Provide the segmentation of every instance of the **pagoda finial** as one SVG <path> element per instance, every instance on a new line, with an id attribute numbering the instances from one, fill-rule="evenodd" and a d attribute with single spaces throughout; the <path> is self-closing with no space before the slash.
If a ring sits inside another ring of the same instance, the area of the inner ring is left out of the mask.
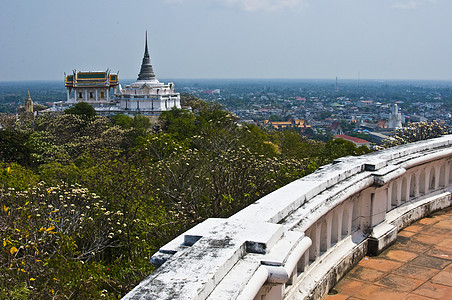
<path id="1" fill-rule="evenodd" d="M 148 50 L 147 36 L 147 32 L 146 30 L 145 41 L 145 51 L 141 67 L 140 72 L 138 76 L 138 80 L 154 80 L 155 76 L 151 62 L 150 56 Z"/>
<path id="2" fill-rule="evenodd" d="M 145 54 L 148 53 L 148 48 L 147 35 L 147 31 L 146 29 L 145 43 Z"/>

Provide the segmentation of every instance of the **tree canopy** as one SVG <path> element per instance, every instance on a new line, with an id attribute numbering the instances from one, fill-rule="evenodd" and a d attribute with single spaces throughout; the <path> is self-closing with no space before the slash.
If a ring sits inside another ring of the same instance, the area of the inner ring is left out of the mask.
<path id="1" fill-rule="evenodd" d="M 1 130 L 0 197 L 1 202 L 0 219 L 0 238 L 3 242 L 0 259 L 0 272 L 4 279 L 0 283 L 0 298 L 73 298 L 88 299 L 121 297 L 154 269 L 149 263 L 150 256 L 167 242 L 196 224 L 210 217 L 227 217 L 276 189 L 313 171 L 319 166 L 345 155 L 357 155 L 368 152 L 342 140 L 332 140 L 325 143 L 310 140 L 293 131 L 267 132 L 255 125 L 238 125 L 236 117 L 216 104 L 208 103 L 193 97 L 186 101 L 194 106 L 193 111 L 175 109 L 162 113 L 157 121 L 144 116 L 129 117 L 121 114 L 110 118 L 95 115 L 91 106 L 80 103 L 61 116 L 39 116 L 32 128 Z"/>
<path id="2" fill-rule="evenodd" d="M 97 114 L 94 108 L 89 104 L 85 102 L 78 102 L 73 106 L 69 108 L 64 111 L 67 114 L 73 114 L 88 117 L 93 117 L 97 115 Z"/>

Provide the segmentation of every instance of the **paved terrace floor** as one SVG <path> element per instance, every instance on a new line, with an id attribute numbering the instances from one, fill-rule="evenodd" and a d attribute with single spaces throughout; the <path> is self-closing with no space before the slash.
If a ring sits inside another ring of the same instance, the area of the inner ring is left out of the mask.
<path id="1" fill-rule="evenodd" d="M 397 242 L 377 257 L 365 257 L 338 283 L 326 298 L 326 300 L 361 299 L 370 300 L 374 299 L 383 300 L 392 300 L 401 299 L 405 300 L 452 299 L 452 208 L 437 212 L 426 218 L 419 220 L 398 233 Z"/>

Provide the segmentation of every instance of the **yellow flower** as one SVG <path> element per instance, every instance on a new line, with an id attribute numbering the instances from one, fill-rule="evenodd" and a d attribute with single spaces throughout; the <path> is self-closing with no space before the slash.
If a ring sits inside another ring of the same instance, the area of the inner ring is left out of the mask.
<path id="1" fill-rule="evenodd" d="M 11 255 L 13 255 L 19 250 L 17 248 L 13 246 L 14 247 L 11 247 L 10 251 Z"/>
<path id="2" fill-rule="evenodd" d="M 56 226 L 52 226 L 50 227 L 44 230 L 49 231 L 50 231 L 54 229 L 55 227 Z"/>

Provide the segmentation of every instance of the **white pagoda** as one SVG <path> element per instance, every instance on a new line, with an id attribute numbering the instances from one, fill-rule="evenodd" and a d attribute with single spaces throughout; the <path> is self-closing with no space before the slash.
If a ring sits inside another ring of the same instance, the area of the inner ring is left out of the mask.
<path id="1" fill-rule="evenodd" d="M 393 129 L 402 128 L 402 116 L 399 112 L 397 104 L 395 104 L 391 106 L 391 111 L 389 115 L 389 119 L 388 126 L 389 129 Z"/>
<path id="2" fill-rule="evenodd" d="M 180 94 L 175 92 L 173 82 L 166 84 L 160 82 L 155 75 L 148 50 L 147 39 L 147 34 L 146 32 L 145 47 L 145 52 L 142 62 L 141 69 L 136 82 L 125 86 L 125 88 L 119 87 L 116 97 L 120 103 L 120 109 L 126 112 L 137 113 L 137 112 L 146 114 L 156 112 L 156 113 L 169 110 L 173 108 L 181 108 L 180 101 Z"/>

